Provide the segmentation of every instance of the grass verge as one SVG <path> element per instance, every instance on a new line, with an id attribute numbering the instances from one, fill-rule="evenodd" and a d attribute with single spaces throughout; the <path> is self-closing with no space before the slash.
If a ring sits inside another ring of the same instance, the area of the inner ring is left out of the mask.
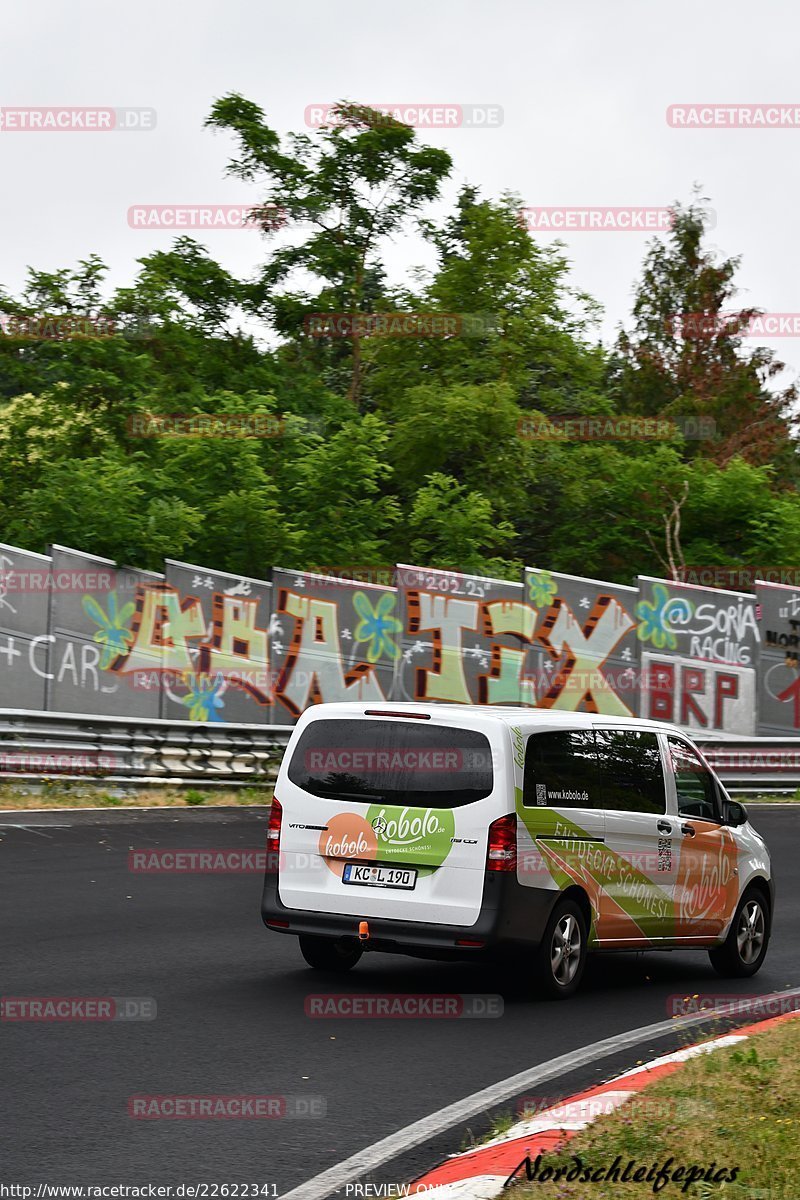
<path id="1" fill-rule="evenodd" d="M 106 786 L 88 784 L 82 781 L 71 784 L 57 781 L 45 781 L 35 784 L 14 785 L 7 783 L 0 785 L 0 809 L 20 811 L 55 809 L 134 807 L 138 808 L 169 807 L 231 806 L 270 805 L 272 798 L 272 787 L 268 785 L 229 789 L 219 788 Z"/>
<path id="2" fill-rule="evenodd" d="M 789 804 L 800 803 L 800 788 L 792 792 L 771 793 L 767 791 L 755 794 L 732 792 L 732 798 L 738 800 L 746 806 L 768 803 L 772 804 L 776 803 Z"/>
<path id="3" fill-rule="evenodd" d="M 525 1181 L 513 1188 L 515 1200 L 549 1197 L 553 1200 L 607 1200 L 657 1194 L 665 1198 L 686 1196 L 708 1200 L 714 1196 L 734 1200 L 796 1200 L 800 1192 L 800 1021 L 797 1017 L 737 1045 L 692 1059 L 671 1075 L 647 1087 L 635 1099 L 577 1134 L 557 1152 L 542 1157 L 538 1168 L 567 1168 L 557 1179 Z M 670 1173 L 684 1167 L 683 1176 L 656 1189 L 653 1181 L 570 1181 L 564 1176 L 576 1166 L 576 1155 L 584 1168 L 609 1168 L 619 1156 L 621 1171 L 633 1159 L 636 1168 L 666 1165 L 671 1158 Z M 687 1182 L 689 1167 L 702 1168 L 704 1175 L 714 1163 L 714 1174 L 725 1171 L 725 1180 Z"/>

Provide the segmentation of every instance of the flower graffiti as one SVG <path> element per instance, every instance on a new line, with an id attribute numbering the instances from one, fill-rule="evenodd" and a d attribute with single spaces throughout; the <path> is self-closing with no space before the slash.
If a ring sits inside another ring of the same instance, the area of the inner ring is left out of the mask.
<path id="1" fill-rule="evenodd" d="M 400 657 L 400 650 L 392 635 L 402 632 L 402 622 L 392 614 L 397 598 L 389 592 L 381 595 L 373 606 L 365 593 L 358 591 L 353 595 L 353 606 L 360 620 L 353 634 L 356 643 L 367 643 L 366 656 L 369 663 L 375 663 L 384 654 L 393 661 Z"/>
<path id="2" fill-rule="evenodd" d="M 528 576 L 528 591 L 531 602 L 537 608 L 550 607 L 558 590 L 558 586 L 548 571 L 540 572 L 530 572 Z"/>
<path id="3" fill-rule="evenodd" d="M 129 602 L 119 608 L 116 590 L 109 593 L 107 614 L 93 596 L 87 594 L 82 597 L 82 605 L 86 614 L 98 627 L 92 639 L 103 647 L 99 664 L 101 670 L 108 670 L 115 658 L 126 654 L 135 639 L 129 625 L 135 611 L 135 603 Z"/>
<path id="4" fill-rule="evenodd" d="M 653 603 L 642 600 L 637 603 L 635 612 L 638 619 L 637 637 L 644 642 L 651 642 L 655 648 L 675 650 L 677 646 L 677 639 L 670 626 L 667 612 L 671 599 L 667 587 L 660 583 L 653 585 Z"/>
<path id="5" fill-rule="evenodd" d="M 189 719 L 193 721 L 214 722 L 219 722 L 223 719 L 218 710 L 225 706 L 220 692 L 224 685 L 224 680 L 219 676 L 213 679 L 203 675 L 193 675 L 187 672 L 183 677 L 183 681 L 188 689 L 188 694 L 180 699 L 181 704 L 189 708 Z"/>

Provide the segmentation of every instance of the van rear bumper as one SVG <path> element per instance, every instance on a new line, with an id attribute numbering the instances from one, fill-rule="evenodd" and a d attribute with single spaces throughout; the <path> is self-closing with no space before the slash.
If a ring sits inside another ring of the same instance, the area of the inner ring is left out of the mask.
<path id="1" fill-rule="evenodd" d="M 278 875 L 266 874 L 261 909 L 264 924 L 276 932 L 292 934 L 312 934 L 331 937 L 357 937 L 361 919 L 368 919 L 370 937 L 363 948 L 383 952 L 409 954 L 420 957 L 475 957 L 487 952 L 499 952 L 535 947 L 540 943 L 550 914 L 561 893 L 553 890 L 524 887 L 519 884 L 514 873 L 486 872 L 481 906 L 476 922 L 468 926 L 443 924 L 319 912 L 285 907 L 278 895 Z"/>

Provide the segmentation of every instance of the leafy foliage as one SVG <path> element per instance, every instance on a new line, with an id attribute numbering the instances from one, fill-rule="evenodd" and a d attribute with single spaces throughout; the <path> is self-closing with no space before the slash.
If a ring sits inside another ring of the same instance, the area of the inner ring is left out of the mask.
<path id="1" fill-rule="evenodd" d="M 719 260 L 706 246 L 709 216 L 698 198 L 677 211 L 671 234 L 649 246 L 634 301 L 632 327 L 607 351 L 596 336 L 597 304 L 572 286 L 562 250 L 536 244 L 519 220 L 519 200 L 509 193 L 493 201 L 464 186 L 450 215 L 433 222 L 428 210 L 452 170 L 448 154 L 419 143 L 414 130 L 362 106 L 342 102 L 319 132 L 281 138 L 256 104 L 234 94 L 215 101 L 207 124 L 236 140 L 229 171 L 256 188 L 266 255 L 246 281 L 232 276 L 191 237 L 141 259 L 131 285 L 105 293 L 106 266 L 93 254 L 70 270 L 31 271 L 19 297 L 1 296 L 5 318 L 0 335 L 0 512 L 4 540 L 38 550 L 55 541 L 128 563 L 157 569 L 166 554 L 260 577 L 269 567 L 378 566 L 401 560 L 513 578 L 522 563 L 627 582 L 638 571 L 662 574 L 680 558 L 689 563 L 791 562 L 800 533 L 796 451 L 791 429 L 796 391 L 781 385 L 782 363 L 744 337 L 755 309 L 735 307 L 737 258 Z M 570 441 L 534 436 L 539 419 L 565 416 L 707 418 L 714 434 L 696 441 L 675 430 L 658 440 Z M 448 321 L 446 336 L 311 337 L 306 318 L 318 312 L 424 314 Z M 140 436 L 148 415 L 271 417 L 276 437 Z M 391 241 L 416 234 L 434 254 L 434 266 L 405 286 L 390 285 L 385 257 Z M 106 323 L 106 332 L 37 336 L 36 321 L 68 317 Z M 281 230 L 268 218 L 277 208 L 286 218 Z"/>

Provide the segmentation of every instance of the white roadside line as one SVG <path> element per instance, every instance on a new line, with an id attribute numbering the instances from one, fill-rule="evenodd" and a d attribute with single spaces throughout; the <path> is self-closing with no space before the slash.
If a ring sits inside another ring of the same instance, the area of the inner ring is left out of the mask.
<path id="1" fill-rule="evenodd" d="M 351 1156 L 283 1195 L 281 1200 L 323 1200 L 347 1184 L 355 1181 L 414 1147 L 439 1135 L 530 1087 L 547 1081 L 650 1039 L 704 1024 L 725 1014 L 708 1012 L 700 1014 L 662 1021 L 595 1042 L 509 1077 L 426 1116 Z M 753 998 L 752 1003 L 742 1005 L 741 1014 L 749 1008 L 755 1009 L 781 998 L 800 997 L 800 987 Z"/>
<path id="2" fill-rule="evenodd" d="M 52 840 L 48 834 L 39 832 L 42 829 L 55 829 L 70 828 L 73 826 L 66 824 L 45 823 L 37 824 L 0 823 L 0 829 L 11 828 L 15 828 L 31 832 L 38 836 L 44 837 Z"/>

